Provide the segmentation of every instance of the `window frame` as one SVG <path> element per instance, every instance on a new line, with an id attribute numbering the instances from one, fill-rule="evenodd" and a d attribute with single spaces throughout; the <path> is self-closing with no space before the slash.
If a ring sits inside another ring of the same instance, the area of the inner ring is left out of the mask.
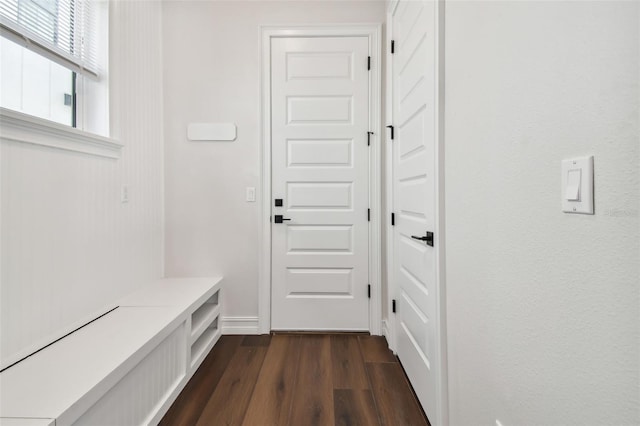
<path id="1" fill-rule="evenodd" d="M 25 143 L 98 156 L 116 159 L 120 157 L 121 149 L 125 146 L 115 139 L 95 134 L 66 125 L 5 108 L 0 107 L 0 139 L 4 141 Z"/>

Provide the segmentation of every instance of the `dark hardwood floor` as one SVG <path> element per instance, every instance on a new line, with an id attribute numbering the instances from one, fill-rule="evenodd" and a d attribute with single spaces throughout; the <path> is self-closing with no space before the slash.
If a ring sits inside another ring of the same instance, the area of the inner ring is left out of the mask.
<path id="1" fill-rule="evenodd" d="M 421 409 L 397 359 L 388 349 L 384 338 L 362 334 L 277 334 L 258 336 L 222 336 L 160 423 L 164 426 L 218 425 L 275 426 L 351 425 L 409 426 L 429 424 Z"/>

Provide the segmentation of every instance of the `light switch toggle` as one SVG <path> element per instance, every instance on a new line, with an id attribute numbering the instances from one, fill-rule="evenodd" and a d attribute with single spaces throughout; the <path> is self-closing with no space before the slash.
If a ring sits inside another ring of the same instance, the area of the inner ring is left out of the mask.
<path id="1" fill-rule="evenodd" d="M 566 191 L 566 195 L 565 196 L 568 201 L 580 201 L 581 174 L 581 169 L 574 169 L 568 171 Z"/>

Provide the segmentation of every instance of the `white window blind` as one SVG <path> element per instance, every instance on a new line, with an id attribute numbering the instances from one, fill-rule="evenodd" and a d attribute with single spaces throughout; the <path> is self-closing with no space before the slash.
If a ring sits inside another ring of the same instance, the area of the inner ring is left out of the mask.
<path id="1" fill-rule="evenodd" d="M 72 70 L 85 75 L 98 77 L 97 48 L 97 26 L 96 11 L 92 4 L 92 0 L 0 0 L 0 24 L 2 35 Z"/>

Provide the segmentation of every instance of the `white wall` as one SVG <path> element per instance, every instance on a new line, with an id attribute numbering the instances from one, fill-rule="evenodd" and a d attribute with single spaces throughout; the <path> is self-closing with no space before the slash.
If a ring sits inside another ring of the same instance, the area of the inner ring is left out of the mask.
<path id="1" fill-rule="evenodd" d="M 58 334 L 63 329 L 98 310 L 153 279 L 161 277 L 163 272 L 163 164 L 161 32 L 161 6 L 159 2 L 112 2 L 110 52 L 112 135 L 125 144 L 121 158 L 116 160 L 38 146 L 5 141 L 1 141 L 1 229 L 2 259 L 0 295 L 1 311 L 1 352 L 3 361 L 24 349 Z M 123 184 L 130 185 L 130 202 L 120 204 L 120 189 Z"/>
<path id="2" fill-rule="evenodd" d="M 640 312 L 639 142 L 640 16 L 639 2 L 451 2 L 446 7 L 446 176 L 449 372 L 451 425 L 494 425 L 497 418 L 505 425 L 640 425 Z M 595 156 L 595 216 L 572 215 L 561 213 L 560 163 L 562 159 L 591 154 Z"/>
<path id="3" fill-rule="evenodd" d="M 164 31 L 163 35 L 166 162 L 166 276 L 225 275 L 225 316 L 256 318 L 258 313 L 258 242 L 260 226 L 260 193 L 256 203 L 245 203 L 245 186 L 260 187 L 260 25 L 354 23 L 378 23 L 384 21 L 385 5 L 383 1 L 338 1 L 334 2 L 296 1 L 273 2 L 269 1 L 165 1 L 163 9 Z M 212 143 L 190 142 L 185 137 L 188 122 L 235 122 L 239 128 L 237 141 Z"/>

